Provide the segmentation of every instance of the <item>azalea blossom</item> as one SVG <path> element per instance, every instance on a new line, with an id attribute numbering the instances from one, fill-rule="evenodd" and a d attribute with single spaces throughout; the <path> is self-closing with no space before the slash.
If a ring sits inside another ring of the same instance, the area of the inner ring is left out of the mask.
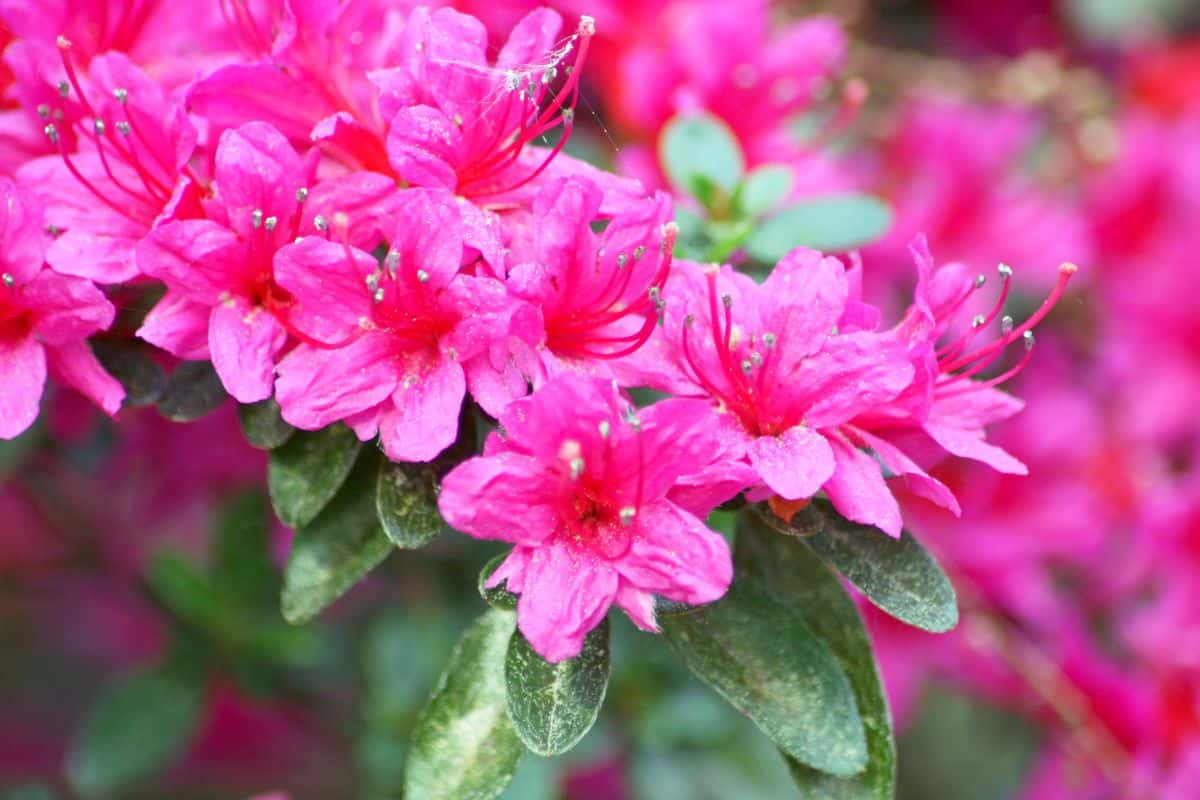
<path id="1" fill-rule="evenodd" d="M 753 476 L 745 466 L 727 458 L 729 452 L 716 435 L 713 409 L 701 400 L 672 399 L 635 411 L 610 382 L 565 372 L 528 397 L 512 402 L 500 417 L 501 431 L 490 436 L 482 456 L 467 460 L 445 476 L 438 506 L 450 526 L 477 538 L 512 542 L 514 549 L 488 580 L 521 595 L 517 605 L 518 627 L 538 653 L 553 663 L 578 655 L 588 632 L 603 619 L 612 603 L 623 609 L 640 629 L 656 631 L 654 596 L 691 604 L 709 603 L 724 595 L 733 575 L 730 554 L 724 539 L 701 521 L 712 508 L 738 491 Z M 709 491 L 676 495 L 687 477 L 711 465 Z"/>
<path id="2" fill-rule="evenodd" d="M 301 158 L 280 133 L 266 123 L 252 122 L 223 134 L 215 158 L 214 197 L 205 203 L 207 218 L 170 221 L 158 226 L 137 247 L 137 266 L 143 274 L 161 279 L 168 291 L 147 317 L 137 335 L 184 359 L 211 359 L 227 391 L 242 403 L 254 402 L 271 396 L 276 358 L 288 340 L 287 317 L 293 300 L 274 278 L 274 259 L 277 249 L 296 238 L 301 229 L 302 209 L 315 162 Z"/>
<path id="3" fill-rule="evenodd" d="M 111 325 L 116 310 L 90 280 L 56 273 L 43 264 L 46 244 L 41 202 L 30 192 L 6 179 L 0 179 L 0 387 L 0 438 L 11 439 L 29 428 L 37 417 L 47 375 L 85 395 L 111 415 L 116 414 L 125 396 L 121 385 L 102 368 L 86 342 L 88 336 Z"/>
<path id="4" fill-rule="evenodd" d="M 390 248 L 381 262 L 350 245 L 310 235 L 282 249 L 275 259 L 275 280 L 296 302 L 289 320 L 304 341 L 280 363 L 276 392 L 285 419 L 298 427 L 314 430 L 344 419 L 364 441 L 379 433 L 385 453 L 397 461 L 430 461 L 457 439 L 459 414 L 466 390 L 465 365 L 482 356 L 494 339 L 507 337 L 511 305 L 499 280 L 459 272 L 467 251 L 460 203 L 445 191 L 413 189 L 404 191 L 389 239 Z"/>

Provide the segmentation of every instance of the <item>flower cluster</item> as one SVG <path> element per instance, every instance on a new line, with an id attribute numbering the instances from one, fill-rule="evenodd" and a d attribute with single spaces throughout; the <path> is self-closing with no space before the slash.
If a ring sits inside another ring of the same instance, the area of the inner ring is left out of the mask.
<path id="1" fill-rule="evenodd" d="M 913 244 L 918 280 L 915 303 L 893 328 L 862 296 L 862 264 L 800 248 L 788 254 L 760 284 L 729 266 L 674 259 L 676 233 L 670 197 L 566 155 L 596 24 L 584 16 L 565 34 L 559 13 L 535 8 L 492 50 L 483 23 L 456 10 L 312 2 L 234 3 L 178 30 L 170 3 L 116 4 L 107 28 L 13 26 L 10 130 L 24 145 L 3 150 L 3 284 L 0 288 L 0 436 L 13 437 L 33 423 L 47 372 L 115 415 L 124 393 L 93 357 L 85 339 L 114 322 L 105 290 L 154 300 L 135 335 L 178 360 L 210 360 L 226 392 L 244 405 L 275 397 L 287 422 L 310 431 L 341 422 L 397 462 L 431 462 L 457 441 L 467 399 L 500 423 L 482 451 L 446 475 L 439 507 L 449 524 L 474 537 L 512 542 L 513 552 L 491 578 L 519 594 L 519 628 L 549 661 L 571 658 L 613 602 L 645 630 L 656 630 L 656 597 L 697 605 L 721 598 L 733 576 L 728 545 L 704 523 L 711 510 L 744 491 L 751 500 L 772 499 L 781 514 L 822 491 L 843 515 L 898 537 L 904 522 L 889 479 L 958 513 L 956 496 L 926 468 L 947 455 L 979 460 L 1004 473 L 1022 473 L 1022 463 L 984 439 L 984 427 L 1019 410 L 1020 402 L 994 388 L 1025 366 L 990 371 L 1058 299 L 1075 267 L 1065 265 L 1047 303 L 1020 325 L 1002 314 L 1010 270 L 998 305 L 955 336 L 947 335 L 982 282 L 959 264 L 936 269 L 922 239 Z M 796 28 L 758 66 L 732 70 L 741 94 L 728 95 L 692 60 L 677 64 L 704 103 L 772 101 L 760 109 L 768 123 L 800 108 L 841 53 L 840 33 L 824 21 Z M 632 125 L 659 126 L 668 102 L 662 97 L 623 110 Z M 222 32 L 199 40 L 190 65 L 171 60 L 188 29 Z M 625 390 L 646 387 L 676 396 L 638 409 Z"/>

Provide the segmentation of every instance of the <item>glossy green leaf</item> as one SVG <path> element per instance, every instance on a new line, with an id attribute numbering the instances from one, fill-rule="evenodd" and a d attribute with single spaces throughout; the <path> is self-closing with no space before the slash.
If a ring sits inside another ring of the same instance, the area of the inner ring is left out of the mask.
<path id="1" fill-rule="evenodd" d="M 272 450 L 282 446 L 294 435 L 295 429 L 282 419 L 280 406 L 273 397 L 256 403 L 238 405 L 239 420 L 243 434 L 248 442 L 257 449 Z"/>
<path id="2" fill-rule="evenodd" d="M 868 761 L 866 771 L 849 778 L 826 775 L 791 758 L 787 761 L 802 797 L 814 800 L 892 800 L 895 788 L 895 750 L 889 706 L 881 684 L 867 633 L 855 606 L 838 579 L 819 557 L 794 537 L 784 536 L 762 524 L 754 515 L 746 515 L 737 538 L 735 560 L 739 574 L 751 576 L 774 598 L 804 618 L 811 630 L 822 639 L 838 659 L 853 688 L 867 741 Z"/>
<path id="3" fill-rule="evenodd" d="M 523 751 L 522 744 L 509 718 L 507 708 L 504 667 L 509 640 L 515 628 L 515 613 L 490 609 L 470 627 L 459 641 L 418 722 L 409 754 L 404 793 L 406 800 L 489 800 L 499 795 L 515 773 Z"/>
<path id="4" fill-rule="evenodd" d="M 166 389 L 167 379 L 165 371 L 151 355 L 152 348 L 139 340 L 121 340 L 97 338 L 91 343 L 96 356 L 107 372 L 120 382 L 126 393 L 123 405 L 133 407 L 152 405 L 159 401 Z"/>
<path id="5" fill-rule="evenodd" d="M 956 626 L 959 617 L 956 596 L 951 582 L 932 557 L 911 534 L 905 531 L 900 539 L 892 539 L 874 527 L 857 524 L 839 515 L 828 502 L 818 499 L 797 513 L 790 524 L 785 523 L 769 511 L 760 508 L 758 512 L 762 520 L 777 531 L 803 538 L 804 542 L 866 595 L 869 600 L 885 612 L 908 624 L 935 633 L 945 632 Z"/>
<path id="6" fill-rule="evenodd" d="M 379 455 L 372 452 L 360 459 L 338 494 L 312 522 L 297 529 L 284 574 L 281 606 L 284 619 L 294 624 L 306 622 L 343 594 L 383 560 L 394 549 L 379 523 L 374 503 Z"/>
<path id="7" fill-rule="evenodd" d="M 95 798 L 127 796 L 127 790 L 141 781 L 168 769 L 187 747 L 196 729 L 202 708 L 203 684 L 199 677 L 163 671 L 134 674 L 105 690 L 91 709 L 70 745 L 66 765 L 67 777 L 72 788 L 84 797 Z"/>
<path id="8" fill-rule="evenodd" d="M 699 197 L 704 194 L 711 194 L 713 187 L 731 194 L 739 183 L 745 168 L 745 160 L 740 145 L 728 125 L 712 114 L 700 113 L 675 117 L 666 124 L 659 141 L 659 156 L 667 176 L 675 187 Z"/>
<path id="9" fill-rule="evenodd" d="M 233 602 L 249 607 L 267 604 L 279 589 L 279 578 L 270 557 L 267 526 L 269 513 L 267 500 L 260 489 L 234 495 L 220 507 L 212 544 L 212 578 L 217 591 L 227 602 Z"/>
<path id="10" fill-rule="evenodd" d="M 376 500 L 378 517 L 388 538 L 398 547 L 408 549 L 422 548 L 447 528 L 437 507 L 438 485 L 434 468 L 428 464 L 394 463 L 383 458 L 378 475 Z"/>
<path id="11" fill-rule="evenodd" d="M 751 256 L 759 262 L 774 264 L 796 247 L 808 247 L 827 252 L 842 252 L 866 245 L 884 235 L 892 224 L 892 213 L 889 205 L 876 198 L 865 194 L 849 193 L 811 198 L 788 207 L 761 223 L 746 241 L 746 247 Z"/>
<path id="12" fill-rule="evenodd" d="M 519 631 L 510 638 L 505 667 L 509 716 L 526 747 L 536 754 L 549 757 L 569 751 L 583 738 L 596 721 L 606 693 L 611 667 L 609 624 L 606 617 L 585 639 L 582 652 L 577 657 L 552 664 L 542 658 Z"/>
<path id="13" fill-rule="evenodd" d="M 661 618 L 663 631 L 693 673 L 751 719 L 787 754 L 823 772 L 846 776 L 858 773 L 867 765 L 866 741 L 850 684 L 837 658 L 796 612 L 772 598 L 752 581 L 736 580 L 724 598 L 693 613 Z"/>
<path id="14" fill-rule="evenodd" d="M 199 419 L 216 410 L 228 397 L 212 364 L 206 361 L 186 361 L 178 365 L 167 379 L 157 403 L 160 413 L 172 421 L 189 422 Z"/>
<path id="15" fill-rule="evenodd" d="M 292 527 L 300 527 L 313 520 L 322 509 L 332 500 L 349 475 L 362 446 L 354 432 L 340 422 L 320 430 L 311 432 L 299 431 L 285 444 L 271 453 L 268 465 L 268 485 L 271 501 L 280 520 Z"/>
<path id="16" fill-rule="evenodd" d="M 749 174 L 737 191 L 737 205 L 745 216 L 758 217 L 772 210 L 787 197 L 792 188 L 794 182 L 791 168 L 781 164 L 768 164 L 757 168 Z"/>
<path id="17" fill-rule="evenodd" d="M 508 556 L 507 552 L 498 555 L 489 560 L 480 572 L 478 580 L 478 589 L 481 597 L 492 607 L 503 610 L 515 610 L 518 599 L 516 595 L 508 591 L 506 581 L 497 586 L 489 588 L 485 585 L 492 574 Z"/>

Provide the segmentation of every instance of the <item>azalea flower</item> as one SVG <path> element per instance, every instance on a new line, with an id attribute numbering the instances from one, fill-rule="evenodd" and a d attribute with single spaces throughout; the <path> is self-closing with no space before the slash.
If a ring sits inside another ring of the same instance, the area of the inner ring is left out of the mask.
<path id="1" fill-rule="evenodd" d="M 271 395 L 276 358 L 288 340 L 287 314 L 293 300 L 274 280 L 275 251 L 300 233 L 302 208 L 314 165 L 312 159 L 302 159 L 280 133 L 266 123 L 252 122 L 223 134 L 215 158 L 215 196 L 204 205 L 209 218 L 171 221 L 157 227 L 137 248 L 137 265 L 141 272 L 164 281 L 168 292 L 147 317 L 137 335 L 184 359 L 210 359 L 227 391 L 241 403 L 255 402 Z"/>
<path id="2" fill-rule="evenodd" d="M 86 337 L 111 325 L 115 311 L 102 292 L 86 279 L 56 273 L 43 264 L 46 243 L 41 202 L 30 192 L 6 179 L 0 179 L 0 387 L 0 438 L 11 439 L 28 429 L 37 417 L 47 374 L 85 395 L 112 416 L 119 410 L 125 394 L 119 383 L 104 371 L 87 344 Z"/>
<path id="3" fill-rule="evenodd" d="M 506 337 L 511 306 L 498 279 L 460 273 L 465 254 L 463 220 L 459 203 L 445 191 L 415 189 L 404 191 L 383 263 L 350 245 L 310 236 L 280 250 L 275 262 L 275 281 L 297 302 L 289 319 L 304 341 L 280 363 L 276 394 L 286 420 L 300 428 L 315 430 L 344 419 L 364 441 L 379 434 L 386 454 L 396 461 L 429 461 L 454 442 L 458 434 L 459 413 L 466 391 L 465 365 L 483 355 L 494 339 Z"/>
<path id="4" fill-rule="evenodd" d="M 842 262 L 802 248 L 782 259 L 762 285 L 728 267 L 679 262 L 664 292 L 666 305 L 663 332 L 632 358 L 643 380 L 650 386 L 684 396 L 711 398 L 719 411 L 720 431 L 745 455 L 764 487 L 755 496 L 776 495 L 787 500 L 804 500 L 823 489 L 841 513 L 898 537 L 902 525 L 899 509 L 872 457 L 858 448 L 842 429 L 850 420 L 896 397 L 912 381 L 914 373 L 903 342 L 891 335 L 865 330 L 837 331 L 849 305 L 850 283 Z"/>
<path id="5" fill-rule="evenodd" d="M 487 581 L 492 587 L 506 581 L 508 589 L 520 595 L 517 607 L 518 626 L 535 650 L 551 663 L 577 656 L 588 632 L 598 625 L 614 602 L 643 630 L 656 631 L 654 595 L 693 605 L 711 602 L 723 596 L 732 578 L 731 556 L 723 537 L 704 526 L 703 518 L 719 503 L 736 493 L 751 476 L 745 466 L 727 459 L 728 451 L 714 434 L 714 414 L 707 402 L 670 399 L 636 412 L 610 382 L 564 372 L 529 397 L 514 401 L 500 417 L 501 432 L 490 436 L 482 456 L 469 459 L 445 476 L 438 506 L 449 525 L 476 538 L 505 540 L 516 546 Z M 714 477 L 711 490 L 682 501 L 673 492 L 691 475 L 712 464 L 725 482 Z"/>

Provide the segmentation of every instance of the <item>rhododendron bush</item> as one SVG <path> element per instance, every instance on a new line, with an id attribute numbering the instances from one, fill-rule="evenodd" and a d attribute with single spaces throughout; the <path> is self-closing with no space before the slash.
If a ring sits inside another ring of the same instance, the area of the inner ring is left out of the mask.
<path id="1" fill-rule="evenodd" d="M 2 0 L 0 13 L 0 637 L 0 797 L 521 798 L 1192 798 L 1200 785 L 1200 631 L 1195 612 L 1200 311 L 1193 299 L 1200 170 L 1200 59 L 1167 37 L 1180 9 L 1154 3 L 1123 22 L 1098 5 L 917 3 L 890 8 L 735 1 L 486 3 L 392 0 Z"/>

